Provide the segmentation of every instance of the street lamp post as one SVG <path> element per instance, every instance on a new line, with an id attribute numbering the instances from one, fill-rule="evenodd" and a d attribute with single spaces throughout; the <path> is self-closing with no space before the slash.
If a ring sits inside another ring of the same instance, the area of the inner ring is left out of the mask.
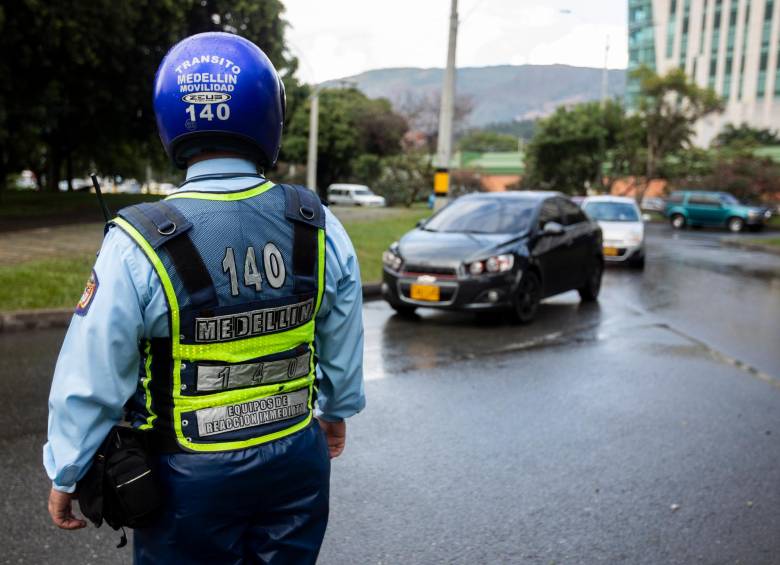
<path id="1" fill-rule="evenodd" d="M 317 156 L 318 134 L 319 95 L 319 87 L 315 86 L 310 98 L 310 118 L 308 142 L 307 171 L 307 187 L 311 190 L 317 193 Z"/>

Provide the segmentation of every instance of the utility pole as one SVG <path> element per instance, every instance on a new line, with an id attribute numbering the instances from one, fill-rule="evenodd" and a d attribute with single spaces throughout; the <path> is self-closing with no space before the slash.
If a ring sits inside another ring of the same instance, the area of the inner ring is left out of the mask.
<path id="1" fill-rule="evenodd" d="M 456 45 L 458 25 L 457 0 L 451 0 L 451 6 L 449 28 L 449 37 L 447 57 L 447 64 L 444 75 L 444 80 L 441 98 L 436 163 L 436 170 L 434 179 L 435 209 L 439 209 L 447 204 L 450 182 L 449 170 L 452 152 L 455 86 L 455 69 Z"/>
<path id="2" fill-rule="evenodd" d="M 307 173 L 307 187 L 311 190 L 317 193 L 317 156 L 318 134 L 319 95 L 319 87 L 315 86 L 310 98 L 310 118 L 308 144 Z"/>

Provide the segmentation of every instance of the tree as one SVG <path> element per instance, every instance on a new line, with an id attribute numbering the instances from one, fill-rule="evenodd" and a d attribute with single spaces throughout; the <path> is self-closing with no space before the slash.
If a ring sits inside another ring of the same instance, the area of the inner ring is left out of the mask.
<path id="1" fill-rule="evenodd" d="M 518 121 L 504 122 L 500 122 L 488 124 L 482 127 L 483 130 L 510 135 L 515 138 L 520 138 L 527 142 L 533 137 L 537 120 L 531 120 L 527 119 Z"/>
<path id="2" fill-rule="evenodd" d="M 487 152 L 506 152 L 518 150 L 518 140 L 514 136 L 483 130 L 474 129 L 468 132 L 459 139 L 457 145 L 461 151 Z"/>
<path id="3" fill-rule="evenodd" d="M 646 138 L 646 134 L 641 116 L 613 111 L 610 115 L 612 122 L 609 127 L 614 134 L 614 141 L 607 151 L 605 166 L 608 171 L 610 184 L 622 176 L 633 176 L 641 174 L 645 165 L 645 151 L 644 146 Z"/>
<path id="4" fill-rule="evenodd" d="M 691 81 L 682 69 L 676 68 L 661 77 L 646 67 L 641 67 L 633 72 L 633 77 L 640 81 L 640 89 L 638 97 L 638 113 L 641 117 L 646 136 L 646 158 L 645 175 L 649 180 L 656 177 L 659 165 L 667 156 L 690 146 L 695 123 L 705 116 L 722 110 L 723 102 L 712 89 L 699 87 L 695 82 Z"/>
<path id="5" fill-rule="evenodd" d="M 584 103 L 569 108 L 561 105 L 551 116 L 538 121 L 535 133 L 526 150 L 526 164 L 527 170 L 524 185 L 533 187 L 554 189 L 573 194 L 581 193 L 589 185 L 601 186 L 604 166 L 609 155 L 617 156 L 620 168 L 626 167 L 636 159 L 630 152 L 635 145 L 625 145 L 629 140 L 625 129 L 628 123 L 636 127 L 636 122 L 628 122 L 624 108 L 617 102 L 609 101 L 603 105 L 597 102 Z"/>
<path id="6" fill-rule="evenodd" d="M 426 137 L 428 150 L 432 152 L 436 150 L 441 102 L 441 93 L 437 91 L 415 94 L 408 91 L 396 105 L 400 114 L 405 117 L 411 129 L 422 132 Z M 474 106 L 473 100 L 468 96 L 456 94 L 454 106 L 454 115 L 453 119 L 454 131 L 456 135 L 465 129 L 468 117 L 473 110 Z"/>
<path id="7" fill-rule="evenodd" d="M 317 184 L 322 194 L 329 184 L 350 178 L 357 158 L 368 153 L 379 157 L 396 154 L 401 151 L 401 139 L 407 128 L 405 120 L 399 115 L 394 113 L 389 102 L 384 99 L 370 99 L 357 89 L 322 89 L 319 95 L 318 157 Z M 288 161 L 302 163 L 307 160 L 310 102 L 306 101 L 291 119 L 290 126 L 283 143 L 283 158 Z"/>
<path id="8" fill-rule="evenodd" d="M 1 70 L 3 87 L 0 94 L 5 120 L 0 126 L 12 139 L 0 149 L 2 166 L 15 169 L 29 167 L 45 177 L 48 190 L 56 190 L 63 163 L 69 179 L 77 168 L 85 167 L 93 161 L 107 169 L 113 168 L 111 147 L 126 141 L 142 145 L 150 139 L 153 126 L 151 115 L 151 82 L 157 64 L 175 38 L 176 27 L 169 24 L 180 19 L 180 7 L 175 1 L 122 3 L 107 1 L 42 3 L 28 0 L 9 3 L 0 35 L 0 43 L 5 53 L 13 53 Z"/>
<path id="9" fill-rule="evenodd" d="M 754 128 L 746 124 L 742 124 L 736 128 L 733 124 L 727 124 L 712 142 L 713 147 L 752 147 L 766 145 L 776 145 L 780 144 L 780 137 L 777 132 L 769 129 Z"/>
<path id="10" fill-rule="evenodd" d="M 353 162 L 351 181 L 357 183 L 373 186 L 382 174 L 384 166 L 382 158 L 377 155 L 371 154 L 364 154 L 357 157 Z"/>
<path id="11" fill-rule="evenodd" d="M 20 0 L 4 4 L 0 17 L 0 49 L 8 55 L 0 59 L 0 180 L 10 172 L 30 167 L 50 190 L 56 190 L 64 166 L 67 179 L 93 165 L 104 174 L 135 175 L 149 166 L 167 169 L 165 157 L 156 135 L 151 103 L 154 73 L 163 56 L 173 43 L 192 33 L 215 30 L 237 32 L 260 45 L 279 69 L 295 102 L 301 98 L 294 92 L 298 82 L 291 78 L 298 62 L 285 51 L 283 6 L 279 0 L 256 2 L 248 0 L 138 0 L 134 2 L 113 2 L 109 0 L 48 2 Z"/>
<path id="12" fill-rule="evenodd" d="M 706 150 L 694 147 L 680 152 L 665 162 L 660 170 L 665 177 L 669 179 L 672 186 L 686 189 L 694 188 L 730 192 L 743 201 L 769 200 L 773 197 L 780 183 L 780 164 L 769 158 L 756 156 L 751 147 L 741 147 L 737 145 Z"/>
<path id="13" fill-rule="evenodd" d="M 409 207 L 416 201 L 420 200 L 422 196 L 430 192 L 433 181 L 433 168 L 430 160 L 426 154 L 421 152 L 408 152 L 386 157 L 379 161 L 380 173 L 378 177 L 371 185 L 375 192 L 385 197 L 389 204 L 401 204 Z"/>
<path id="14" fill-rule="evenodd" d="M 756 157 L 750 151 L 740 151 L 726 150 L 717 152 L 712 160 L 712 169 L 710 175 L 702 175 L 700 179 L 692 185 L 711 190 L 719 190 L 730 192 L 743 201 L 751 201 L 768 200 L 776 194 L 777 188 L 780 184 L 780 164 L 769 158 Z"/>

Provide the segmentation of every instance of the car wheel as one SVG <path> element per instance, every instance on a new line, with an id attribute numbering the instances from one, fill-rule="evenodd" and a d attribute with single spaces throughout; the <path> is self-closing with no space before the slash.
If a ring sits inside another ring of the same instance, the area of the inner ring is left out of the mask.
<path id="1" fill-rule="evenodd" d="M 390 305 L 397 314 L 402 317 L 411 319 L 416 317 L 416 307 L 408 305 L 400 304 L 396 304 L 390 303 Z"/>
<path id="2" fill-rule="evenodd" d="M 580 297 L 583 302 L 592 302 L 597 300 L 600 290 L 603 271 L 603 264 L 598 260 L 589 275 L 586 284 L 578 290 Z"/>
<path id="3" fill-rule="evenodd" d="M 675 229 L 679 230 L 684 228 L 686 224 L 686 218 L 681 214 L 673 214 L 670 219 L 671 226 Z"/>
<path id="4" fill-rule="evenodd" d="M 745 223 L 743 219 L 738 217 L 730 217 L 727 222 L 727 226 L 730 232 L 735 233 L 741 232 L 745 228 Z"/>
<path id="5" fill-rule="evenodd" d="M 639 258 L 630 260 L 629 263 L 630 267 L 634 268 L 638 270 L 643 270 L 645 266 L 645 257 L 644 255 Z"/>
<path id="6" fill-rule="evenodd" d="M 541 297 L 541 284 L 538 276 L 533 271 L 529 271 L 523 274 L 514 303 L 514 314 L 516 319 L 521 323 L 530 323 L 536 315 Z"/>

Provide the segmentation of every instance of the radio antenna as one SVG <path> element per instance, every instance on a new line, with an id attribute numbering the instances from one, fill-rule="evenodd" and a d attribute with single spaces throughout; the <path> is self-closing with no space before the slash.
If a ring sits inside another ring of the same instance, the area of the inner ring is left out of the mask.
<path id="1" fill-rule="evenodd" d="M 92 173 L 90 176 L 104 217 L 106 222 L 107 223 L 111 221 L 111 214 L 104 200 L 99 182 L 95 173 Z"/>

